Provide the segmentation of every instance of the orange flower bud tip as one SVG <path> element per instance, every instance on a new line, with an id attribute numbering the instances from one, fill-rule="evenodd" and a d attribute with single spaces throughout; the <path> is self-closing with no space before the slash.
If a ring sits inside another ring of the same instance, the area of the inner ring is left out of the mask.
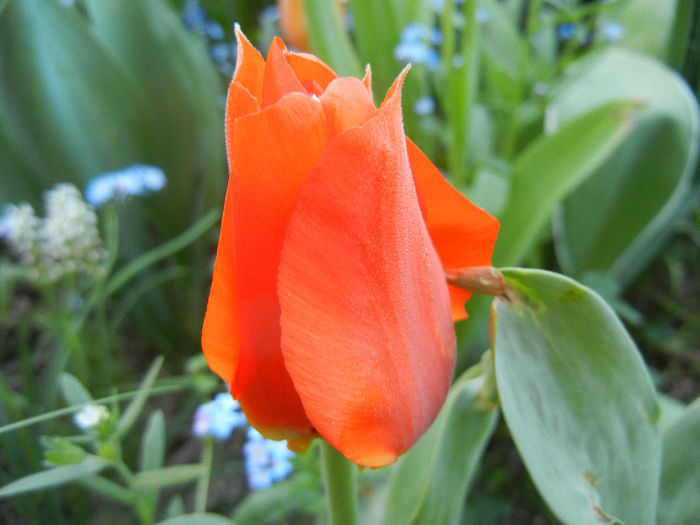
<path id="1" fill-rule="evenodd" d="M 456 269 L 445 269 L 445 275 L 448 283 L 459 288 L 469 291 L 488 295 L 499 296 L 505 294 L 505 281 L 503 275 L 495 268 L 488 266 L 482 267 L 472 267 Z"/>

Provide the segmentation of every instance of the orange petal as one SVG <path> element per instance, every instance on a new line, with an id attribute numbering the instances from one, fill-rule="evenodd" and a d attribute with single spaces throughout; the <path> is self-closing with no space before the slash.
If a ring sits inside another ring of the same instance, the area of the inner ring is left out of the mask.
<path id="1" fill-rule="evenodd" d="M 290 94 L 275 104 L 233 122 L 233 138 L 230 145 L 230 176 L 212 287 L 203 330 L 203 349 L 212 369 L 230 383 L 232 392 L 240 402 L 251 423 L 268 437 L 297 439 L 313 432 L 284 365 L 280 345 L 280 310 L 277 295 L 277 273 L 285 230 L 299 191 L 323 151 L 326 138 L 326 125 L 321 103 L 306 95 Z"/>
<path id="2" fill-rule="evenodd" d="M 427 227 L 444 268 L 458 268 L 474 266 L 490 266 L 492 252 L 499 226 L 497 220 L 486 212 L 472 203 L 448 183 L 441 173 L 410 139 L 406 138 L 407 148 L 411 169 Z M 467 317 L 464 304 L 472 293 L 450 285 L 453 320 L 463 319 Z"/>
<path id="3" fill-rule="evenodd" d="M 271 44 L 265 63 L 262 97 L 262 107 L 268 106 L 278 101 L 281 97 L 294 92 L 306 93 L 306 91 L 285 58 L 284 53 L 286 49 L 283 43 L 279 38 L 275 38 Z"/>
<path id="4" fill-rule="evenodd" d="M 263 79 L 265 63 L 261 55 L 248 40 L 241 30 L 239 25 L 235 24 L 235 33 L 237 41 L 237 61 L 232 81 L 237 83 L 244 87 L 261 103 L 262 99 Z"/>
<path id="5" fill-rule="evenodd" d="M 345 129 L 354 126 L 360 125 L 376 114 L 377 112 L 370 94 L 363 83 L 359 79 L 350 77 L 342 77 L 332 81 L 320 98 L 325 112 L 329 137 L 333 137 Z"/>
<path id="6" fill-rule="evenodd" d="M 293 70 L 296 76 L 302 84 L 308 81 L 314 81 L 324 90 L 333 79 L 337 78 L 337 74 L 327 65 L 322 61 L 313 55 L 305 53 L 297 53 L 287 51 L 285 55 L 288 63 Z"/>
<path id="7" fill-rule="evenodd" d="M 375 468 L 389 464 L 412 445 L 432 423 L 444 401 L 452 378 L 455 356 L 455 337 L 450 315 L 447 287 L 441 265 L 422 219 L 411 176 L 402 126 L 399 89 L 375 116 L 360 127 L 349 128 L 331 141 L 301 192 L 287 230 L 279 272 L 278 287 L 281 307 L 282 346 L 285 362 L 307 414 L 319 434 L 352 461 Z"/>
<path id="8" fill-rule="evenodd" d="M 225 119 L 227 156 L 230 158 L 232 153 L 233 135 L 233 130 L 234 122 L 240 117 L 251 113 L 256 112 L 260 109 L 258 100 L 242 85 L 232 81 L 230 84 L 227 96 L 226 113 Z"/>

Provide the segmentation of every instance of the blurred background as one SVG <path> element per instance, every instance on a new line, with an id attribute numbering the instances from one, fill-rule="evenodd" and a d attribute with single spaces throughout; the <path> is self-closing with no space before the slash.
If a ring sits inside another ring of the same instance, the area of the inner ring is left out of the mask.
<path id="1" fill-rule="evenodd" d="M 236 22 L 264 55 L 273 35 L 281 35 L 289 47 L 318 55 L 342 75 L 360 76 L 371 63 L 376 103 L 406 63 L 413 64 L 402 95 L 405 131 L 458 189 L 502 222 L 493 265 L 538 267 L 563 273 L 598 291 L 624 321 L 649 366 L 665 404 L 678 410 L 700 394 L 700 219 L 697 162 L 699 132 L 700 3 L 688 0 L 307 0 L 276 2 L 243 0 L 0 0 L 0 486 L 52 467 L 75 467 L 54 478 L 32 478 L 24 489 L 0 495 L 0 523 L 152 523 L 204 508 L 243 523 L 323 523 L 323 502 L 315 448 L 292 460 L 293 467 L 256 484 L 244 449 L 258 438 L 242 430 L 236 406 L 207 404 L 226 387 L 206 369 L 199 342 L 227 177 L 224 137 L 225 94 L 237 59 L 233 30 Z M 487 449 L 476 480 L 465 502 L 464 524 L 557 523 L 533 487 L 502 421 Z M 458 325 L 460 371 L 477 362 L 488 347 L 488 298 L 473 298 L 468 305 L 470 319 Z M 361 474 L 363 510 L 370 521 L 388 475 L 385 470 Z M 204 406 L 229 423 L 216 430 L 198 409 Z M 92 402 L 98 409 L 81 421 L 74 406 Z M 124 467 L 106 471 L 100 458 L 111 458 Z"/>

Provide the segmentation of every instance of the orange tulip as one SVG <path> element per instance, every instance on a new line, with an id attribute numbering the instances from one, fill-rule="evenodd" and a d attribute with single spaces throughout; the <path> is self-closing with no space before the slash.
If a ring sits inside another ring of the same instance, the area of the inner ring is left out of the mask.
<path id="1" fill-rule="evenodd" d="M 237 27 L 238 61 L 229 89 L 226 116 L 226 142 L 230 172 L 213 280 L 201 340 L 209 366 L 229 384 L 233 396 L 238 399 L 251 424 L 267 437 L 300 445 L 319 435 L 349 459 L 370 468 L 390 464 L 425 432 L 442 406 L 452 378 L 456 348 L 453 320 L 466 317 L 464 302 L 470 293 L 447 285 L 443 269 L 489 265 L 498 225 L 496 220 L 455 191 L 403 132 L 400 98 L 404 70 L 377 109 L 372 101 L 369 68 L 364 80 L 340 77 L 313 55 L 289 52 L 279 38 L 274 40 L 264 60 Z"/>

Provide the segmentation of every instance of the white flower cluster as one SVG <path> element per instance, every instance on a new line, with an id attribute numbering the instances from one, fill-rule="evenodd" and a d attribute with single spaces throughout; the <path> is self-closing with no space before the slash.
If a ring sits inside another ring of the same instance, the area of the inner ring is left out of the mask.
<path id="1" fill-rule="evenodd" d="M 38 232 L 41 221 L 36 216 L 33 207 L 27 203 L 23 203 L 18 205 L 8 205 L 4 213 L 0 219 L 0 238 L 3 238 L 17 257 L 21 263 L 31 266 L 35 266 L 38 261 L 39 257 L 39 249 Z"/>
<path id="2" fill-rule="evenodd" d="M 9 205 L 0 221 L 0 235 L 23 264 L 30 266 L 34 277 L 39 280 L 53 282 L 68 274 L 77 274 L 98 276 L 104 273 L 105 250 L 97 228 L 97 219 L 94 209 L 83 200 L 80 191 L 72 184 L 59 184 L 45 194 L 45 218 L 41 219 L 37 218 L 31 205 L 24 203 L 17 206 Z"/>

